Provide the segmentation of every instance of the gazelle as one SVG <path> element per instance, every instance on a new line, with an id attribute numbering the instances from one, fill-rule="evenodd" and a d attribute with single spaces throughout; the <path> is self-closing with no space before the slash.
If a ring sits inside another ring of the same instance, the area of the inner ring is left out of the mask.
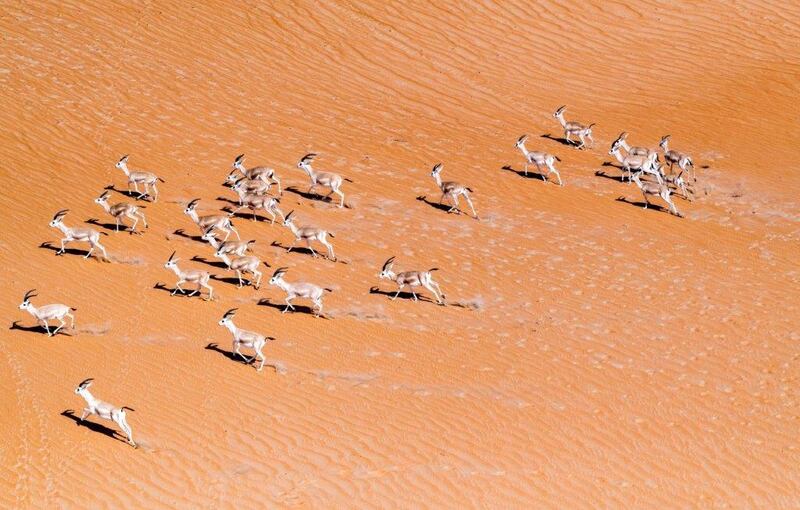
<path id="1" fill-rule="evenodd" d="M 231 189 L 236 192 L 239 198 L 239 204 L 243 205 L 244 197 L 248 195 L 265 195 L 269 192 L 270 184 L 260 179 L 248 179 L 244 178 L 237 181 L 232 185 Z"/>
<path id="2" fill-rule="evenodd" d="M 305 171 L 308 175 L 311 181 L 311 185 L 308 191 L 309 195 L 314 189 L 318 185 L 330 188 L 332 190 L 323 198 L 327 198 L 334 193 L 341 197 L 339 208 L 343 207 L 345 198 L 344 194 L 340 189 L 343 179 L 340 175 L 334 173 L 314 171 L 310 163 L 318 155 L 314 153 L 309 153 L 302 157 L 296 166 Z"/>
<path id="3" fill-rule="evenodd" d="M 633 174 L 632 178 L 633 180 L 642 192 L 645 202 L 644 208 L 647 209 L 648 205 L 651 205 L 648 198 L 648 195 L 660 196 L 669 206 L 671 213 L 677 216 L 681 216 L 674 204 L 671 198 L 671 190 L 667 185 L 662 183 L 644 182 L 640 181 L 640 172 L 638 172 Z"/>
<path id="4" fill-rule="evenodd" d="M 445 296 L 442 292 L 438 284 L 432 279 L 432 272 L 437 271 L 439 268 L 432 268 L 426 271 L 408 271 L 395 274 L 392 269 L 395 259 L 393 255 L 384 264 L 381 271 L 378 276 L 382 279 L 386 279 L 394 281 L 398 286 L 397 293 L 390 299 L 395 300 L 404 287 L 408 286 L 415 301 L 419 301 L 417 295 L 414 291 L 414 287 L 418 286 L 422 286 L 432 292 L 436 298 L 438 304 L 445 305 Z"/>
<path id="5" fill-rule="evenodd" d="M 216 229 L 226 233 L 225 240 L 227 240 L 231 232 L 236 234 L 237 239 L 241 239 L 238 232 L 233 225 L 228 214 L 221 214 L 198 216 L 196 209 L 199 198 L 191 201 L 187 206 L 184 211 L 199 227 L 205 233 L 212 229 Z"/>
<path id="6" fill-rule="evenodd" d="M 442 193 L 439 203 L 441 204 L 445 197 L 451 199 L 452 205 L 448 212 L 453 212 L 460 213 L 458 197 L 463 196 L 472 210 L 473 216 L 477 219 L 478 217 L 469 195 L 472 189 L 459 183 L 451 181 L 442 181 L 440 174 L 443 167 L 443 163 L 437 163 L 433 168 L 431 174 Z"/>
<path id="7" fill-rule="evenodd" d="M 585 138 L 589 138 L 593 147 L 594 141 L 592 137 L 592 128 L 596 123 L 592 123 L 587 126 L 574 121 L 566 121 L 564 117 L 564 112 L 566 109 L 566 105 L 563 105 L 556 110 L 553 115 L 559 122 L 563 128 L 566 141 L 570 143 L 575 143 L 569 136 L 576 135 L 580 140 L 580 144 L 576 147 L 580 149 L 585 148 Z"/>
<path id="8" fill-rule="evenodd" d="M 52 227 L 57 228 L 62 232 L 64 236 L 61 240 L 61 248 L 55 254 L 60 255 L 65 252 L 65 243 L 73 241 L 87 242 L 90 244 L 90 248 L 84 258 L 88 258 L 96 247 L 100 249 L 103 254 L 103 258 L 107 260 L 107 254 L 105 249 L 99 241 L 101 233 L 91 228 L 74 228 L 68 227 L 63 223 L 63 219 L 69 210 L 65 209 L 57 212 L 49 224 Z"/>
<path id="9" fill-rule="evenodd" d="M 695 193 L 692 189 L 688 187 L 683 177 L 684 170 L 682 170 L 676 175 L 672 174 L 668 175 L 662 174 L 662 176 L 665 182 L 675 188 L 675 190 L 680 190 L 682 198 L 691 202 L 693 200 L 689 193 Z"/>
<path id="10" fill-rule="evenodd" d="M 293 283 L 289 283 L 284 280 L 284 275 L 289 269 L 285 267 L 281 267 L 274 272 L 269 282 L 270 285 L 274 285 L 286 292 L 287 296 L 285 300 L 287 306 L 282 313 L 284 313 L 290 309 L 294 310 L 294 306 L 290 302 L 296 298 L 305 298 L 309 299 L 314 303 L 316 316 L 321 316 L 323 305 L 322 299 L 325 291 L 332 292 L 331 288 L 323 288 L 313 284 L 301 282 Z"/>
<path id="11" fill-rule="evenodd" d="M 24 294 L 23 302 L 19 305 L 19 309 L 24 310 L 31 314 L 37 321 L 40 325 L 44 327 L 48 335 L 52 337 L 66 324 L 64 317 L 69 317 L 71 321 L 71 329 L 75 329 L 75 320 L 74 316 L 71 312 L 78 309 L 61 304 L 52 304 L 36 307 L 29 300 L 38 295 L 34 293 L 36 289 L 31 289 Z M 52 332 L 50 331 L 48 321 L 50 320 L 58 320 L 61 324 Z"/>
<path id="12" fill-rule="evenodd" d="M 191 270 L 183 271 L 178 267 L 177 263 L 180 259 L 175 257 L 175 252 L 174 250 L 165 264 L 165 268 L 172 270 L 177 275 L 178 279 L 176 287 L 171 293 L 173 295 L 180 290 L 181 294 L 185 294 L 184 290 L 181 286 L 182 283 L 197 283 L 197 288 L 188 296 L 192 296 L 200 292 L 201 288 L 206 288 L 208 291 L 208 300 L 213 300 L 213 288 L 208 284 L 211 275 L 207 271 L 197 270 Z"/>
<path id="13" fill-rule="evenodd" d="M 273 183 L 277 184 L 280 196 L 282 194 L 281 181 L 277 176 L 274 169 L 263 166 L 257 166 L 246 170 L 243 164 L 244 154 L 240 154 L 234 161 L 233 166 L 234 171 L 238 170 L 243 176 L 249 179 L 260 179 L 268 183 Z"/>
<path id="14" fill-rule="evenodd" d="M 623 172 L 627 173 L 628 181 L 631 181 L 633 171 L 641 171 L 655 176 L 659 184 L 663 184 L 663 180 L 660 172 L 656 166 L 657 152 L 651 152 L 649 156 L 631 155 L 622 156 L 619 142 L 614 142 L 609 151 L 609 155 L 614 155 L 616 159 L 621 163 Z"/>
<path id="15" fill-rule="evenodd" d="M 524 175 L 528 176 L 528 167 L 530 163 L 535 164 L 543 180 L 547 183 L 547 178 L 541 168 L 546 166 L 548 173 L 555 173 L 558 179 L 560 187 L 563 185 L 560 174 L 554 166 L 555 160 L 562 161 L 556 156 L 545 152 L 537 151 L 528 151 L 525 145 L 528 135 L 523 135 L 516 141 L 515 145 L 523 154 L 525 158 Z"/>
<path id="16" fill-rule="evenodd" d="M 256 280 L 255 283 L 251 282 L 248 283 L 253 284 L 255 289 L 259 289 L 262 274 L 258 269 L 261 262 L 256 256 L 240 256 L 227 254 L 217 251 L 214 256 L 221 259 L 230 269 L 236 272 L 239 282 L 239 288 L 244 286 L 242 277 L 243 273 L 251 273 Z"/>
<path id="17" fill-rule="evenodd" d="M 165 182 L 163 179 L 150 172 L 140 171 L 130 171 L 127 165 L 129 156 L 125 155 L 117 162 L 115 166 L 123 171 L 128 178 L 128 190 L 130 193 L 130 187 L 133 183 L 135 191 L 139 194 L 137 198 L 138 199 L 150 194 L 150 186 L 154 192 L 152 201 L 156 202 L 158 197 L 158 190 L 156 185 L 156 181 Z M 143 183 L 144 191 L 140 193 L 138 185 Z"/>
<path id="18" fill-rule="evenodd" d="M 335 262 L 336 258 L 332 244 L 327 239 L 327 235 L 334 239 L 335 235 L 331 232 L 313 227 L 297 227 L 294 222 L 294 211 L 291 211 L 284 219 L 283 225 L 290 229 L 296 238 L 286 252 L 290 252 L 298 241 L 304 241 L 314 257 L 318 256 L 311 244 L 312 241 L 318 241 L 327 248 L 327 257 Z"/>
<path id="19" fill-rule="evenodd" d="M 669 139 L 671 135 L 666 135 L 661 138 L 659 145 L 664 152 L 664 158 L 666 163 L 669 163 L 670 172 L 672 173 L 673 169 L 673 165 L 677 163 L 680 169 L 687 172 L 687 176 L 690 172 L 688 167 L 691 167 L 691 174 L 694 182 L 696 182 L 696 175 L 694 172 L 693 162 L 690 156 L 684 153 L 674 150 L 670 150 L 668 147 Z"/>
<path id="20" fill-rule="evenodd" d="M 256 242 L 255 240 L 250 240 L 246 241 L 240 240 L 233 241 L 235 240 L 220 242 L 218 241 L 215 236 L 212 229 L 203 234 L 202 239 L 208 241 L 215 250 L 225 254 L 234 254 L 242 257 L 250 249 L 250 245 Z"/>
<path id="21" fill-rule="evenodd" d="M 650 156 L 651 152 L 656 152 L 650 148 L 637 146 L 638 147 L 632 147 L 628 144 L 627 140 L 628 132 L 622 132 L 614 142 L 614 145 L 618 143 L 621 148 L 625 150 L 627 154 L 631 155 L 642 156 Z"/>
<path id="22" fill-rule="evenodd" d="M 232 217 L 240 210 L 246 207 L 252 211 L 253 215 L 253 221 L 256 221 L 256 210 L 263 210 L 271 216 L 271 224 L 274 224 L 276 217 L 276 213 L 281 216 L 282 220 L 285 220 L 285 216 L 278 206 L 280 199 L 275 197 L 252 194 L 246 194 L 241 199 L 241 205 L 228 214 Z"/>
<path id="23" fill-rule="evenodd" d="M 131 408 L 126 406 L 121 407 L 117 407 L 96 398 L 87 390 L 92 384 L 93 379 L 89 378 L 81 382 L 74 392 L 84 398 L 87 404 L 80 418 L 79 422 L 83 422 L 86 417 L 90 415 L 95 415 L 103 419 L 111 420 L 117 424 L 123 431 L 127 435 L 128 443 L 137 448 L 132 436 L 132 431 L 126 420 L 126 410 L 135 411 Z"/>
<path id="24" fill-rule="evenodd" d="M 120 202 L 113 205 L 109 205 L 108 200 L 110 195 L 110 191 L 105 191 L 101 196 L 93 200 L 102 206 L 105 211 L 115 219 L 115 231 L 119 231 L 119 226 L 123 216 L 134 220 L 130 232 L 132 234 L 136 232 L 136 226 L 140 218 L 143 222 L 146 229 L 148 226 L 145 216 L 139 209 L 139 207 L 125 202 Z"/>
<path id="25" fill-rule="evenodd" d="M 260 358 L 260 364 L 256 371 L 261 371 L 265 362 L 265 357 L 262 350 L 267 341 L 266 337 L 258 333 L 239 328 L 234 324 L 233 319 L 238 309 L 234 308 L 227 311 L 218 324 L 227 328 L 233 336 L 233 343 L 232 347 L 234 355 L 238 355 L 244 359 L 246 363 L 250 363 L 257 358 Z M 255 352 L 253 357 L 249 359 L 240 352 L 240 347 L 252 348 Z"/>

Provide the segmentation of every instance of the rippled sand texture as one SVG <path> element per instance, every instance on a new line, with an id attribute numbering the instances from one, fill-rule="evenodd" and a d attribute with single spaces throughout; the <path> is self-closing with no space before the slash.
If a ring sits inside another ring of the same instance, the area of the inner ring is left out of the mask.
<path id="1" fill-rule="evenodd" d="M 0 508 L 150 508 L 359 507 L 363 508 L 800 507 L 798 434 L 799 250 L 798 6 L 766 2 L 679 4 L 647 0 L 628 4 L 601 2 L 453 6 L 283 3 L 279 6 L 175 3 L 5 2 L 0 15 L 0 173 L 0 264 L 3 268 L 0 343 Z M 340 264 L 282 250 L 292 239 L 283 227 L 236 218 L 244 239 L 257 239 L 255 253 L 273 266 L 290 266 L 289 280 L 306 279 L 335 289 L 325 297 L 329 320 L 278 312 L 283 295 L 273 287 L 238 289 L 228 281 L 212 281 L 221 298 L 211 303 L 168 295 L 176 278 L 162 266 L 173 249 L 188 266 L 231 277 L 217 266 L 182 208 L 197 196 L 203 213 L 221 209 L 234 195 L 221 185 L 235 155 L 245 151 L 248 165 L 271 164 L 287 186 L 305 191 L 308 180 L 293 164 L 310 151 L 321 153 L 315 168 L 345 174 L 346 210 L 287 191 L 282 202 L 305 222 L 331 229 Z M 105 231 L 111 264 L 81 259 L 82 246 L 58 259 L 50 247 L 61 235 L 47 225 L 54 211 L 68 207 L 67 225 L 111 221 L 93 200 L 108 184 L 124 190 L 125 178 L 113 165 L 126 152 L 134 169 L 150 169 L 165 179 L 158 203 L 145 204 L 150 228 L 143 237 Z M 634 186 L 618 182 L 607 146 L 624 129 L 634 145 L 652 145 L 669 132 L 673 147 L 693 154 L 699 179 L 695 203 L 675 199 L 684 219 L 644 208 Z M 392 286 L 375 278 L 382 261 L 396 254 L 398 270 L 441 267 L 437 275 L 451 306 L 386 297 Z M 123 444 L 110 421 L 79 428 L 67 410 L 80 413 L 84 402 L 71 390 L 85 377 L 93 377 L 95 396 L 137 409 L 128 416 L 140 449 Z M 216 322 L 232 307 L 238 307 L 237 324 L 276 337 L 265 350 L 285 371 L 284 375 L 229 360 L 230 334 Z M 77 308 L 78 330 L 47 339 L 18 305 L 25 289 L 39 288 L 35 303 L 63 302 Z M 428 204 L 439 199 L 429 169 L 444 161 L 444 177 L 470 185 L 481 220 L 448 214 Z M 565 188 L 521 177 L 522 159 L 512 142 L 529 133 L 528 148 L 557 153 Z M 566 102 L 568 118 L 595 123 L 595 149 L 581 152 L 563 145 L 551 111 Z"/>

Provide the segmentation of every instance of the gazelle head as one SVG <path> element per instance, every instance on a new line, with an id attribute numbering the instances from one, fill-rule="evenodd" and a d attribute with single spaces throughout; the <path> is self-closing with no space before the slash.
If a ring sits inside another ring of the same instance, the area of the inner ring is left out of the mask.
<path id="1" fill-rule="evenodd" d="M 76 394 L 81 395 L 92 385 L 93 379 L 94 378 L 88 378 L 83 381 L 77 386 L 75 390 L 74 390 Z"/>
<path id="2" fill-rule="evenodd" d="M 243 161 L 244 159 L 244 154 L 239 154 L 235 159 L 232 166 L 235 170 L 236 169 L 244 171 Z"/>
<path id="3" fill-rule="evenodd" d="M 212 227 L 205 231 L 202 236 L 202 239 L 210 243 L 217 240 Z"/>
<path id="4" fill-rule="evenodd" d="M 395 257 L 396 256 L 392 256 L 385 262 L 383 266 L 381 271 L 378 276 L 382 279 L 393 279 L 395 275 L 392 270 L 392 267 L 394 263 Z"/>
<path id="5" fill-rule="evenodd" d="M 294 215 L 294 210 L 292 210 L 286 215 L 284 219 L 283 226 L 287 226 L 291 225 L 295 218 L 294 219 L 293 213 Z"/>
<path id="6" fill-rule="evenodd" d="M 62 222 L 63 218 L 67 213 L 69 211 L 68 209 L 64 209 L 57 212 L 49 224 L 49 226 L 54 227 L 58 227 Z"/>
<path id="7" fill-rule="evenodd" d="M 435 177 L 439 175 L 440 174 L 443 167 L 443 163 L 437 163 L 433 168 L 431 174 L 431 176 Z"/>
<path id="8" fill-rule="evenodd" d="M 308 153 L 300 159 L 298 163 L 297 162 L 297 167 L 307 171 L 311 169 L 311 163 L 317 155 L 316 153 Z"/>
<path id="9" fill-rule="evenodd" d="M 553 113 L 553 117 L 557 118 L 562 115 L 566 108 L 566 105 L 562 105 Z"/>
<path id="10" fill-rule="evenodd" d="M 277 285 L 283 278 L 284 274 L 288 271 L 288 267 L 279 267 L 273 274 L 269 282 L 270 285 Z"/>
<path id="11" fill-rule="evenodd" d="M 669 134 L 662 137 L 659 143 L 659 146 L 665 149 L 668 143 L 670 136 Z"/>
<path id="12" fill-rule="evenodd" d="M 621 143 L 619 139 L 616 139 L 612 144 L 608 153 L 609 155 L 613 155 L 614 153 L 618 151 Z"/>
<path id="13" fill-rule="evenodd" d="M 627 140 L 628 133 L 623 131 L 617 138 L 614 142 L 615 143 L 620 143 Z"/>
<path id="14" fill-rule="evenodd" d="M 219 325 L 223 326 L 227 326 L 227 325 L 232 323 L 232 320 L 236 313 L 238 309 L 239 308 L 235 308 L 227 311 L 222 318 L 218 323 Z"/>
<path id="15" fill-rule="evenodd" d="M 129 155 L 124 155 L 115 165 L 116 168 L 121 169 L 125 169 L 127 166 L 127 162 L 129 158 Z"/>
<path id="16" fill-rule="evenodd" d="M 19 309 L 24 310 L 29 310 L 31 306 L 30 299 L 38 295 L 34 293 L 36 289 L 31 289 L 25 293 L 22 303 L 19 305 Z"/>
<path id="17" fill-rule="evenodd" d="M 173 251 L 166 263 L 164 267 L 170 269 L 177 267 L 177 263 L 180 259 L 175 257 L 176 252 L 174 251 Z"/>
<path id="18" fill-rule="evenodd" d="M 238 172 L 236 168 L 230 172 L 226 178 L 226 182 L 231 183 L 236 183 L 241 177 L 241 173 Z"/>
<path id="19" fill-rule="evenodd" d="M 108 191 L 104 191 L 99 197 L 94 200 L 95 203 L 102 204 L 108 201 L 108 200 L 110 196 L 110 192 Z"/>
<path id="20" fill-rule="evenodd" d="M 215 250 L 214 256 L 217 258 L 223 259 L 225 258 L 227 254 L 220 249 Z"/>
<path id="21" fill-rule="evenodd" d="M 528 139 L 528 135 L 521 135 L 515 143 L 515 147 L 521 149 L 524 145 L 527 139 Z"/>
<path id="22" fill-rule="evenodd" d="M 199 198 L 191 200 L 184 210 L 184 214 L 191 215 L 194 211 L 200 199 Z"/>

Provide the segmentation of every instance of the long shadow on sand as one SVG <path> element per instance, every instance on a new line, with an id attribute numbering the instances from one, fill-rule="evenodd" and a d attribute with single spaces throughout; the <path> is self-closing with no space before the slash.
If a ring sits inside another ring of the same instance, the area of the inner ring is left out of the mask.
<path id="1" fill-rule="evenodd" d="M 569 147 L 575 147 L 578 145 L 565 139 L 567 138 L 554 136 L 549 133 L 540 135 L 541 139 L 542 138 L 548 139 Z"/>
<path id="2" fill-rule="evenodd" d="M 25 326 L 20 324 L 19 321 L 14 321 L 8 330 L 16 330 L 25 332 L 34 333 L 42 335 L 47 336 L 47 332 L 44 326 L 39 325 L 31 326 Z M 58 335 L 72 336 L 65 327 L 58 331 Z M 57 326 L 58 325 L 51 325 L 49 330 L 54 331 Z"/>
<path id="3" fill-rule="evenodd" d="M 40 244 L 39 248 L 47 249 L 52 251 L 58 255 L 64 255 L 62 254 L 58 254 L 60 247 L 48 241 Z M 88 253 L 88 249 L 86 250 L 81 250 L 67 247 L 64 252 L 64 254 L 71 255 L 78 255 L 82 257 Z"/>
<path id="4" fill-rule="evenodd" d="M 417 200 L 422 202 L 438 210 L 450 213 L 451 206 L 445 203 L 441 203 L 435 202 L 428 200 L 426 195 L 416 196 Z M 450 214 L 456 214 L 454 212 Z"/>
<path id="5" fill-rule="evenodd" d="M 213 267 L 227 270 L 227 266 L 224 262 L 220 261 L 210 260 L 206 259 L 203 257 L 198 256 L 194 255 L 196 256 L 192 256 L 190 260 L 193 261 L 200 262 Z"/>
<path id="6" fill-rule="evenodd" d="M 390 299 L 394 297 L 397 291 L 388 291 L 382 290 L 376 286 L 372 286 L 369 291 L 370 294 L 377 294 L 381 295 L 388 296 Z M 402 291 L 396 296 L 400 299 L 409 300 L 414 301 L 413 293 L 406 291 Z M 435 300 L 433 300 L 425 295 L 417 294 L 417 295 L 420 302 L 432 303 L 436 304 Z"/>
<path id="7" fill-rule="evenodd" d="M 217 201 L 221 201 L 237 207 L 240 205 L 237 200 L 230 199 L 226 197 L 219 196 L 215 198 Z"/>
<path id="8" fill-rule="evenodd" d="M 207 289 L 202 289 L 192 296 L 189 295 L 195 290 L 196 286 L 192 284 L 190 288 L 184 287 L 185 294 L 178 291 L 173 296 L 190 298 L 195 298 L 206 299 L 207 295 Z M 165 291 L 171 294 L 175 289 L 175 287 L 171 288 L 167 287 L 165 283 L 157 282 L 153 287 L 154 289 L 159 290 Z"/>
<path id="9" fill-rule="evenodd" d="M 505 165 L 500 169 L 516 173 L 518 175 L 523 178 L 540 180 L 544 182 L 545 180 L 545 176 L 537 171 L 532 171 L 529 169 L 527 176 L 523 170 L 517 170 L 509 165 Z"/>
<path id="10" fill-rule="evenodd" d="M 617 176 L 610 175 L 606 173 L 603 171 L 596 171 L 594 176 L 602 177 L 619 183 L 623 183 L 627 182 L 624 177 L 623 175 Z"/>
<path id="11" fill-rule="evenodd" d="M 247 220 L 255 222 L 262 222 L 271 223 L 272 219 L 267 217 L 256 214 L 254 221 L 254 216 L 252 212 L 238 212 L 234 213 L 232 217 L 238 219 Z M 233 209 L 232 207 L 226 206 L 222 210 L 229 214 L 231 213 Z"/>
<path id="12" fill-rule="evenodd" d="M 288 187 L 283 190 L 297 195 L 308 200 L 329 203 L 338 206 L 339 196 L 332 193 L 329 197 L 325 194 L 315 193 L 311 193 L 301 190 L 294 186 Z M 343 207 L 349 209 L 352 207 L 345 202 Z"/>
<path id="13" fill-rule="evenodd" d="M 186 233 L 184 229 L 181 228 L 174 231 L 173 234 L 187 239 L 203 243 L 203 244 L 207 243 L 198 235 L 193 235 Z"/>
<path id="14" fill-rule="evenodd" d="M 112 184 L 103 188 L 106 190 L 112 191 L 119 194 L 129 198 L 132 198 L 138 201 L 139 200 L 146 202 L 153 202 L 153 198 L 150 194 L 145 194 L 142 198 L 138 198 L 141 192 L 137 193 L 134 189 L 128 190 L 118 189 Z"/>
<path id="15" fill-rule="evenodd" d="M 120 222 L 119 230 L 116 229 L 116 225 L 111 223 L 102 223 L 99 219 L 95 218 L 91 218 L 87 220 L 86 219 L 85 223 L 102 228 L 108 230 L 112 232 L 126 232 L 130 234 L 143 235 L 144 231 L 140 229 L 136 231 L 131 230 L 130 226 L 125 225 Z"/>
<path id="16" fill-rule="evenodd" d="M 614 200 L 625 203 L 643 208 L 647 204 L 643 201 L 635 201 L 631 200 L 626 197 L 621 196 Z M 648 205 L 648 209 L 652 209 L 668 214 L 672 215 L 668 207 L 652 202 Z M 683 217 L 683 215 L 679 214 L 678 217 Z"/>
<path id="17" fill-rule="evenodd" d="M 117 431 L 101 424 L 86 420 L 80 422 L 80 417 L 76 415 L 75 411 L 71 409 L 67 409 L 60 414 L 76 423 L 79 426 L 84 426 L 89 429 L 107 436 L 113 439 L 127 444 L 127 438 Z"/>
<path id="18" fill-rule="evenodd" d="M 297 304 L 293 303 L 295 309 L 293 310 L 290 309 L 287 313 L 301 313 L 316 316 L 314 309 L 310 306 Z M 265 306 L 270 307 L 283 312 L 286 307 L 285 303 L 275 303 L 271 302 L 268 298 L 262 298 L 256 303 L 260 306 Z M 329 319 L 323 314 L 318 316 L 324 319 Z"/>

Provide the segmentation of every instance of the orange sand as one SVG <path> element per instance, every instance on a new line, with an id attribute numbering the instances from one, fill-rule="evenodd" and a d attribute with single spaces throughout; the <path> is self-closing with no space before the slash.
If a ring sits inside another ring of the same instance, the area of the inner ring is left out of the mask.
<path id="1" fill-rule="evenodd" d="M 598 2 L 435 7 L 371 4 L 231 7 L 221 3 L 4 2 L 2 12 L 0 143 L 0 264 L 4 268 L 0 344 L 0 508 L 254 508 L 259 507 L 358 508 L 800 507 L 798 377 L 799 189 L 797 112 L 799 7 L 772 3 L 675 5 L 648 0 L 627 4 Z M 266 285 L 259 291 L 214 281 L 221 298 L 213 303 L 175 297 L 153 286 L 176 281 L 162 265 L 173 249 L 192 267 L 232 276 L 191 257 L 213 258 L 210 247 L 174 232 L 197 234 L 182 205 L 198 196 L 202 212 L 221 209 L 234 194 L 220 185 L 236 154 L 246 152 L 248 165 L 272 164 L 286 185 L 305 189 L 308 179 L 293 164 L 307 151 L 321 153 L 315 168 L 339 172 L 355 181 L 344 184 L 349 210 L 285 192 L 283 208 L 336 233 L 334 244 L 345 265 L 271 246 L 292 240 L 286 228 L 238 218 L 235 223 L 267 263 L 292 267 L 287 279 L 303 279 L 335 288 L 325 299 L 330 321 L 257 304 L 260 299 L 281 303 L 283 293 Z M 61 238 L 48 224 L 54 211 L 68 207 L 67 225 L 111 221 L 93 200 L 109 183 L 124 189 L 125 177 L 112 165 L 127 152 L 133 169 L 150 169 L 165 179 L 160 200 L 144 209 L 152 226 L 144 236 L 104 235 L 112 264 L 38 247 Z M 606 152 L 611 139 L 626 129 L 633 145 L 650 145 L 669 132 L 673 147 L 693 154 L 698 171 L 697 201 L 676 200 L 684 219 L 640 207 L 636 188 L 595 174 L 619 175 Z M 394 289 L 375 277 L 383 261 L 394 254 L 400 270 L 435 267 L 451 307 L 370 294 L 369 288 Z M 139 450 L 109 435 L 112 422 L 80 428 L 63 411 L 83 409 L 74 385 L 90 376 L 96 397 L 137 409 L 128 415 Z M 231 307 L 240 307 L 237 324 L 275 337 L 265 351 L 288 368 L 284 375 L 235 362 L 207 345 L 230 351 L 230 334 L 216 322 Z M 63 302 L 77 308 L 77 331 L 51 338 L 32 330 L 33 318 L 17 308 L 25 289 L 39 288 L 35 303 Z M 438 199 L 429 167 L 444 161 L 444 177 L 472 186 L 481 221 L 445 213 L 415 198 Z M 527 148 L 557 153 L 565 188 L 518 176 L 523 159 L 512 143 L 523 133 L 532 135 Z M 551 111 L 566 102 L 568 119 L 596 122 L 594 150 L 578 151 L 539 135 L 561 136 Z"/>

